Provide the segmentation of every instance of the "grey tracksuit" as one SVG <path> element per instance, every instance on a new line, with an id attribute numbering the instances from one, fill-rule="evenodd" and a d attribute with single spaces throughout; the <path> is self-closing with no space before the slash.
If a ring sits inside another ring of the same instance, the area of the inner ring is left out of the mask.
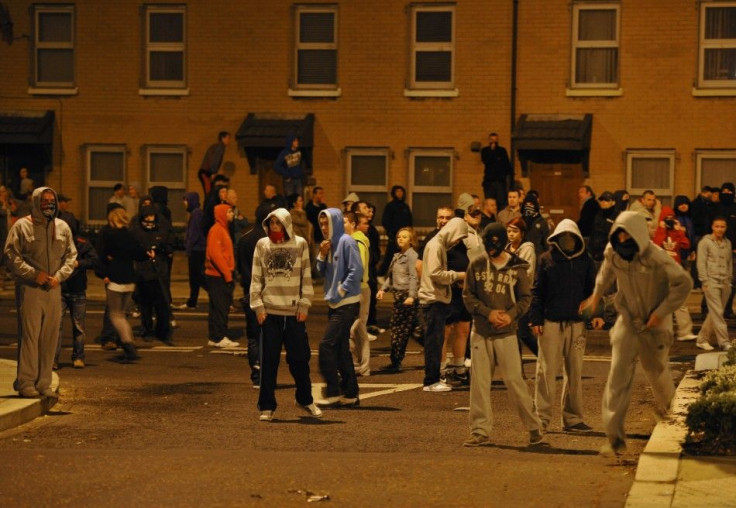
<path id="1" fill-rule="evenodd" d="M 612 352 L 611 367 L 602 402 L 602 417 L 606 433 L 612 444 L 618 440 L 625 442 L 624 422 L 630 399 L 637 356 L 652 386 L 658 409 L 664 413 L 668 410 L 675 390 L 668 364 L 670 347 L 673 341 L 672 315 L 684 302 L 692 288 L 692 281 L 688 274 L 664 251 L 651 242 L 645 218 L 635 212 L 626 211 L 620 214 L 612 226 L 609 239 L 621 229 L 627 232 L 636 242 L 638 251 L 629 263 L 616 253 L 610 241 L 604 252 L 604 260 L 596 280 L 595 295 L 603 295 L 615 279 L 619 289 L 614 301 L 619 315 L 610 333 Z M 646 324 L 653 313 L 662 321 L 657 327 L 648 328 Z"/>
<path id="2" fill-rule="evenodd" d="M 61 318 L 61 285 L 51 289 L 46 286 L 41 286 L 35 281 L 41 270 L 56 278 L 60 283 L 69 278 L 73 271 L 77 253 L 70 228 L 64 221 L 56 218 L 49 220 L 42 214 L 40 207 L 41 195 L 47 191 L 56 192 L 46 187 L 39 187 L 32 194 L 33 203 L 31 215 L 19 218 L 9 232 L 4 251 L 9 269 L 16 278 L 16 302 L 18 306 L 19 331 L 18 370 L 15 387 L 23 396 L 34 395 L 35 391 L 43 394 L 49 389 L 51 382 L 53 361 L 59 336 L 59 329 Z"/>
<path id="3" fill-rule="evenodd" d="M 731 290 L 732 272 L 733 268 L 732 261 L 732 249 L 731 242 L 725 237 L 718 242 L 712 234 L 703 237 L 698 244 L 697 261 L 698 276 L 701 282 L 708 309 L 708 314 L 698 336 L 698 342 L 709 342 L 714 335 L 721 348 L 727 347 L 730 342 L 727 325 L 724 318 L 724 308 Z"/>

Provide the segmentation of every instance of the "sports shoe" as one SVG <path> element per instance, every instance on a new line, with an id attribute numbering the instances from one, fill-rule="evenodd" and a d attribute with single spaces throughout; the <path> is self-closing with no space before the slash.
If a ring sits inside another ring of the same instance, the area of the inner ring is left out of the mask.
<path id="1" fill-rule="evenodd" d="M 259 418 L 259 421 L 263 421 L 265 422 L 272 421 L 273 419 L 273 415 L 274 411 L 270 410 L 261 411 Z"/>
<path id="2" fill-rule="evenodd" d="M 600 451 L 601 455 L 609 457 L 622 454 L 622 453 L 626 452 L 627 448 L 625 441 L 618 438 L 616 438 L 613 442 L 609 442 L 604 445 L 603 446 Z"/>
<path id="3" fill-rule="evenodd" d="M 529 432 L 529 445 L 536 445 L 542 443 L 544 439 L 542 432 L 539 430 L 533 430 Z"/>
<path id="4" fill-rule="evenodd" d="M 586 433 L 592 431 L 592 427 L 589 426 L 583 422 L 570 426 L 565 426 L 564 429 L 565 432 L 569 432 Z"/>
<path id="5" fill-rule="evenodd" d="M 113 351 L 117 349 L 117 344 L 113 341 L 109 341 L 105 343 L 104 343 L 102 347 L 102 349 L 106 350 Z"/>
<path id="6" fill-rule="evenodd" d="M 388 373 L 398 373 L 403 371 L 401 363 L 390 363 L 379 368 L 380 373 L 381 372 Z"/>
<path id="7" fill-rule="evenodd" d="M 423 387 L 423 391 L 428 392 L 434 392 L 436 393 L 441 392 L 449 392 L 453 388 L 444 382 L 440 381 L 430 385 Z"/>
<path id="8" fill-rule="evenodd" d="M 234 348 L 240 346 L 239 342 L 233 341 L 226 337 L 224 337 L 218 342 L 211 340 L 208 341 L 208 346 L 222 348 Z"/>
<path id="9" fill-rule="evenodd" d="M 342 406 L 359 406 L 359 399 L 356 395 L 356 397 L 351 397 L 341 396 L 339 400 L 339 404 Z"/>
<path id="10" fill-rule="evenodd" d="M 708 351 L 712 351 L 715 349 L 712 345 L 707 342 L 696 342 L 696 347 L 703 350 Z"/>
<path id="11" fill-rule="evenodd" d="M 470 438 L 463 443 L 463 447 L 476 447 L 488 445 L 490 441 L 489 437 L 484 435 L 473 433 Z"/>
<path id="12" fill-rule="evenodd" d="M 316 400 L 314 403 L 319 406 L 334 406 L 340 403 L 340 402 L 342 398 L 341 396 L 331 396 L 329 397 L 325 397 L 324 399 Z"/>
<path id="13" fill-rule="evenodd" d="M 678 341 L 691 341 L 697 339 L 697 335 L 691 333 L 683 336 L 676 339 Z"/>
<path id="14" fill-rule="evenodd" d="M 320 418 L 324 415 L 322 411 L 314 402 L 307 405 L 297 404 L 297 406 L 307 412 L 311 416 L 315 418 Z"/>
<path id="15" fill-rule="evenodd" d="M 377 335 L 376 335 L 369 333 L 367 335 L 370 342 L 377 340 Z"/>
<path id="16" fill-rule="evenodd" d="M 73 360 L 73 367 L 76 369 L 81 369 L 85 367 L 85 364 L 83 360 L 78 358 L 78 359 Z"/>
<path id="17" fill-rule="evenodd" d="M 731 342 L 727 342 L 722 346 L 721 347 L 722 351 L 726 352 L 730 350 L 733 347 Z"/>
<path id="18" fill-rule="evenodd" d="M 50 388 L 45 389 L 42 393 L 41 391 L 41 396 L 53 399 L 57 399 L 59 398 L 59 394 L 55 391 Z"/>
<path id="19" fill-rule="evenodd" d="M 175 319 L 172 319 L 170 322 L 170 327 L 173 329 L 178 328 L 178 325 Z"/>
<path id="20" fill-rule="evenodd" d="M 196 310 L 196 306 L 191 306 L 184 302 L 185 303 L 177 304 L 171 304 L 171 308 L 175 310 Z"/>
<path id="21" fill-rule="evenodd" d="M 140 311 L 136 309 L 131 312 L 131 317 L 134 318 L 138 318 L 141 316 L 141 312 Z"/>

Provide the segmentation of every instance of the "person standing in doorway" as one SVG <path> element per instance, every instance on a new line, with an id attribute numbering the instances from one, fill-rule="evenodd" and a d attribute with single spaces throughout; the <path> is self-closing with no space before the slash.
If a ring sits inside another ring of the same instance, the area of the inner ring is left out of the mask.
<path id="1" fill-rule="evenodd" d="M 503 209 L 507 203 L 507 193 L 514 181 L 514 172 L 507 152 L 505 148 L 499 145 L 498 134 L 494 132 L 489 134 L 489 144 L 481 150 L 481 159 L 484 165 L 484 173 L 482 183 L 485 198 L 495 198 L 499 209 Z"/>

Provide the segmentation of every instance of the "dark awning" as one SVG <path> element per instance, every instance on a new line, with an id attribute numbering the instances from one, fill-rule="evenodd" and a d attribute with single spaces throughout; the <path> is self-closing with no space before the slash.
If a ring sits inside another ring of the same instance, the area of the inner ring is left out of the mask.
<path id="1" fill-rule="evenodd" d="M 593 114 L 523 114 L 520 118 L 512 135 L 514 148 L 518 153 L 525 174 L 528 162 L 553 163 L 580 163 L 587 178 Z"/>
<path id="2" fill-rule="evenodd" d="M 32 111 L 6 112 L 0 112 L 0 144 L 40 144 L 51 145 L 53 142 L 53 130 L 55 114 L 53 110 L 36 112 Z"/>
<path id="3" fill-rule="evenodd" d="M 305 163 L 305 173 L 311 173 L 312 162 L 314 114 L 298 115 L 285 115 L 262 113 L 249 113 L 244 120 L 237 132 L 236 137 L 239 147 L 245 154 L 248 160 L 252 174 L 257 173 L 256 160 L 258 158 L 275 160 L 278 154 L 285 146 L 287 136 L 299 136 L 302 153 L 302 159 Z"/>

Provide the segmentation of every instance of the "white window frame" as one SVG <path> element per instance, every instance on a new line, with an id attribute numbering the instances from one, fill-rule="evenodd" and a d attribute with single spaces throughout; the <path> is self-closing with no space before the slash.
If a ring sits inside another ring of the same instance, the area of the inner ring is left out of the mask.
<path id="1" fill-rule="evenodd" d="M 575 95 L 621 95 L 620 80 L 620 67 L 621 61 L 620 38 L 621 15 L 619 2 L 602 3 L 582 2 L 573 4 L 571 43 L 571 56 L 570 87 L 568 91 L 568 96 Z M 617 56 L 617 81 L 613 83 L 596 83 L 584 82 L 580 83 L 576 82 L 577 66 L 577 49 L 614 48 L 618 49 Z M 616 30 L 615 40 L 607 41 L 582 41 L 578 39 L 580 16 L 581 11 L 592 11 L 595 10 L 614 10 L 616 14 Z"/>
<path id="2" fill-rule="evenodd" d="M 33 27 L 34 25 L 32 84 L 29 88 L 29 93 L 33 94 L 56 95 L 75 95 L 78 91 L 76 84 L 76 28 L 75 9 L 73 5 L 58 4 L 60 5 L 33 5 Z M 64 49 L 72 51 L 73 71 L 73 77 L 71 82 L 48 82 L 40 81 L 39 74 L 39 50 Z M 71 40 L 66 42 L 60 41 L 47 42 L 39 40 L 40 32 L 40 19 L 43 14 L 69 14 L 71 23 Z"/>
<path id="3" fill-rule="evenodd" d="M 631 149 L 626 151 L 626 187 L 632 196 L 639 196 L 646 190 L 652 190 L 657 197 L 674 197 L 674 178 L 676 154 L 674 150 L 668 149 Z M 635 159 L 651 159 L 649 158 L 662 159 L 667 159 L 669 162 L 669 187 L 661 188 L 648 187 L 644 188 L 633 187 L 632 183 L 633 179 L 633 163 Z"/>
<path id="4" fill-rule="evenodd" d="M 450 197 L 447 203 L 452 203 L 454 174 L 455 152 L 454 148 L 408 148 L 409 177 L 409 188 L 407 192 L 406 202 L 414 209 L 414 198 L 415 194 L 446 194 Z M 437 157 L 448 157 L 450 164 L 450 173 L 447 186 L 434 186 L 418 185 L 415 181 L 415 159 L 422 156 Z"/>
<path id="5" fill-rule="evenodd" d="M 187 27 L 187 11 L 185 5 L 170 4 L 172 5 L 144 5 L 144 12 L 144 68 L 143 87 L 139 91 L 139 95 L 189 95 L 189 90 L 187 86 L 188 81 Z M 150 42 L 150 19 L 152 14 L 178 14 L 182 16 L 183 29 L 181 42 Z M 182 80 L 152 80 L 150 76 L 150 61 L 152 52 L 182 52 Z"/>
<path id="6" fill-rule="evenodd" d="M 695 152 L 696 164 L 696 184 L 695 195 L 697 195 L 704 184 L 702 178 L 702 166 L 703 160 L 712 159 L 727 159 L 736 161 L 736 149 L 731 150 L 698 150 Z M 721 181 L 717 184 L 720 185 Z"/>
<path id="7" fill-rule="evenodd" d="M 149 189 L 153 186 L 164 186 L 170 189 L 186 191 L 188 178 L 188 147 L 184 145 L 146 145 L 143 147 L 144 153 L 144 162 L 145 166 L 144 173 L 144 177 L 146 184 L 145 188 Z M 174 154 L 181 155 L 183 167 L 182 168 L 182 181 L 156 181 L 152 180 L 151 171 L 151 160 L 153 156 L 159 154 Z M 183 225 L 184 222 L 178 221 L 172 225 Z"/>
<path id="8" fill-rule="evenodd" d="M 408 97 L 424 97 L 428 96 L 455 97 L 460 94 L 455 86 L 456 73 L 455 75 L 456 55 L 455 47 L 457 38 L 456 31 L 456 10 L 454 4 L 412 4 L 410 8 L 410 64 L 407 88 L 404 95 Z M 452 17 L 451 38 L 450 42 L 417 42 L 417 15 L 424 12 L 450 12 Z M 417 53 L 421 51 L 434 51 L 449 52 L 451 56 L 450 81 L 426 81 L 416 82 Z"/>
<path id="9" fill-rule="evenodd" d="M 90 219 L 90 188 L 104 188 L 109 189 L 110 196 L 112 198 L 113 188 L 116 184 L 121 183 L 126 184 L 127 180 L 127 149 L 126 145 L 116 144 L 100 144 L 98 145 L 85 145 L 85 152 L 86 183 L 85 192 L 85 215 L 86 223 L 92 225 L 99 225 L 106 224 L 106 220 L 95 219 L 95 220 Z M 92 180 L 92 171 L 91 160 L 92 154 L 97 152 L 120 153 L 123 158 L 123 174 L 121 179 L 107 180 Z"/>
<path id="10" fill-rule="evenodd" d="M 323 97 L 336 97 L 341 95 L 341 90 L 338 83 L 339 79 L 339 42 L 338 38 L 339 18 L 339 10 L 337 5 L 325 4 L 313 4 L 311 5 L 295 5 L 295 12 L 293 70 L 292 85 L 289 90 L 289 96 Z M 336 67 L 335 82 L 330 84 L 305 84 L 299 82 L 299 52 L 308 50 L 333 50 L 336 55 Z M 300 23 L 302 14 L 329 13 L 333 15 L 333 43 L 324 42 L 314 43 L 301 42 Z"/>
<path id="11" fill-rule="evenodd" d="M 725 7 L 736 8 L 736 1 L 725 2 L 723 1 L 704 1 L 700 5 L 699 39 L 698 70 L 697 88 L 706 90 L 701 94 L 706 96 L 708 91 L 714 92 L 719 88 L 721 93 L 716 94 L 736 95 L 736 77 L 728 80 L 708 80 L 704 78 L 705 54 L 706 50 L 713 49 L 727 49 L 731 48 L 736 49 L 736 39 L 705 39 L 706 12 L 708 8 L 721 8 Z M 696 88 L 694 94 L 699 95 Z"/>

